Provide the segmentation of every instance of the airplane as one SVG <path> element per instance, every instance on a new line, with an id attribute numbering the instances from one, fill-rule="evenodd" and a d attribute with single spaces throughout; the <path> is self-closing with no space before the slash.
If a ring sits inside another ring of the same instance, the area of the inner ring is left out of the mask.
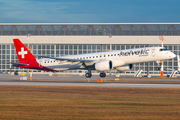
<path id="1" fill-rule="evenodd" d="M 94 70 L 99 71 L 101 72 L 99 76 L 102 77 L 106 77 L 106 73 L 105 72 L 115 69 L 119 71 L 126 71 L 132 69 L 134 63 L 150 62 L 155 61 L 171 59 L 177 56 L 172 52 L 168 50 L 163 47 L 150 47 L 138 48 L 122 50 L 117 50 L 104 52 L 90 53 L 85 54 L 71 55 L 55 57 L 42 56 L 40 57 L 44 57 L 40 59 L 36 59 L 32 54 L 24 45 L 19 39 L 13 39 L 13 40 L 18 58 L 19 59 L 19 63 L 10 63 L 13 65 L 17 67 L 33 69 L 48 71 L 54 71 L 54 72 L 58 71 L 62 71 L 80 69 L 89 71 L 84 76 L 88 78 L 92 77 L 91 71 Z"/>

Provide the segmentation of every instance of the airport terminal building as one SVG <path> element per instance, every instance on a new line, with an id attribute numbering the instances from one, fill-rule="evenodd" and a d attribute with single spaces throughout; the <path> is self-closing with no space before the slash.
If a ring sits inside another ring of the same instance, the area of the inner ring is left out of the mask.
<path id="1" fill-rule="evenodd" d="M 180 55 L 180 23 L 28 23 L 21 23 L 23 24 L 16 23 L 10 24 L 0 24 L 0 71 L 4 71 L 9 72 L 10 70 L 15 71 L 28 71 L 24 69 L 11 66 L 10 62 L 18 63 L 18 60 L 13 42 L 13 38 L 19 38 L 27 47 L 29 42 L 29 44 L 31 51 L 36 58 L 40 58 L 37 56 L 57 56 L 72 55 L 97 52 L 114 50 L 129 49 L 151 46 L 161 46 L 160 36 L 164 36 L 164 47 L 173 52 L 177 55 Z M 160 71 L 156 69 L 158 64 L 155 62 L 151 62 L 149 63 L 143 63 L 133 64 L 133 69 L 129 71 L 122 72 L 121 74 L 132 75 L 139 70 L 143 70 L 143 74 L 146 74 L 147 70 L 149 71 L 149 74 L 154 75 L 160 74 Z M 164 69 L 166 68 L 177 69 L 177 58 L 172 60 L 168 60 L 164 61 Z M 70 71 L 63 71 L 70 73 L 78 73 L 83 71 L 75 70 Z M 33 70 L 34 73 L 44 73 L 43 71 Z M 165 70 L 165 74 L 169 74 L 169 72 Z"/>

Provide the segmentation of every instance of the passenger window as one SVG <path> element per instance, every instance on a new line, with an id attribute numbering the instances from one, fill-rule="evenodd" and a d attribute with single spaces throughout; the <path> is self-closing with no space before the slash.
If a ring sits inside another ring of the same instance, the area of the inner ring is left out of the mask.
<path id="1" fill-rule="evenodd" d="M 103 56 L 106 57 L 106 55 Z"/>
<path id="2" fill-rule="evenodd" d="M 116 56 L 116 54 L 113 55 Z"/>
<path id="3" fill-rule="evenodd" d="M 110 55 L 113 56 L 113 54 Z"/>
<path id="4" fill-rule="evenodd" d="M 88 57 L 85 58 L 88 59 Z"/>
<path id="5" fill-rule="evenodd" d="M 108 57 L 110 56 L 109 54 Z"/>
<path id="6" fill-rule="evenodd" d="M 95 57 L 98 58 L 98 56 Z"/>
<path id="7" fill-rule="evenodd" d="M 89 58 L 91 58 L 90 56 Z"/>

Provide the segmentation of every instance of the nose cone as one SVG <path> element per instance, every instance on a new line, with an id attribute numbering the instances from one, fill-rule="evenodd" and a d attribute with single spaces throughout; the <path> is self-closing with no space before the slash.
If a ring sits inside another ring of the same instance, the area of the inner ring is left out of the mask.
<path id="1" fill-rule="evenodd" d="M 171 52 L 170 56 L 168 57 L 174 58 L 177 56 L 175 54 Z"/>
<path id="2" fill-rule="evenodd" d="M 173 53 L 174 54 L 173 57 L 174 58 L 177 56 Z"/>

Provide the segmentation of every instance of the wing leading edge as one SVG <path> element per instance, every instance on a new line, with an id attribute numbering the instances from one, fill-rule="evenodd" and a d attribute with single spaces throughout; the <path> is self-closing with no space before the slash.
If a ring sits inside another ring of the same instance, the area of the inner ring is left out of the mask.
<path id="1" fill-rule="evenodd" d="M 82 59 L 75 59 L 67 58 L 57 57 L 53 57 L 43 56 L 39 56 L 42 57 L 52 59 L 63 61 L 74 62 L 96 62 L 94 60 Z"/>

